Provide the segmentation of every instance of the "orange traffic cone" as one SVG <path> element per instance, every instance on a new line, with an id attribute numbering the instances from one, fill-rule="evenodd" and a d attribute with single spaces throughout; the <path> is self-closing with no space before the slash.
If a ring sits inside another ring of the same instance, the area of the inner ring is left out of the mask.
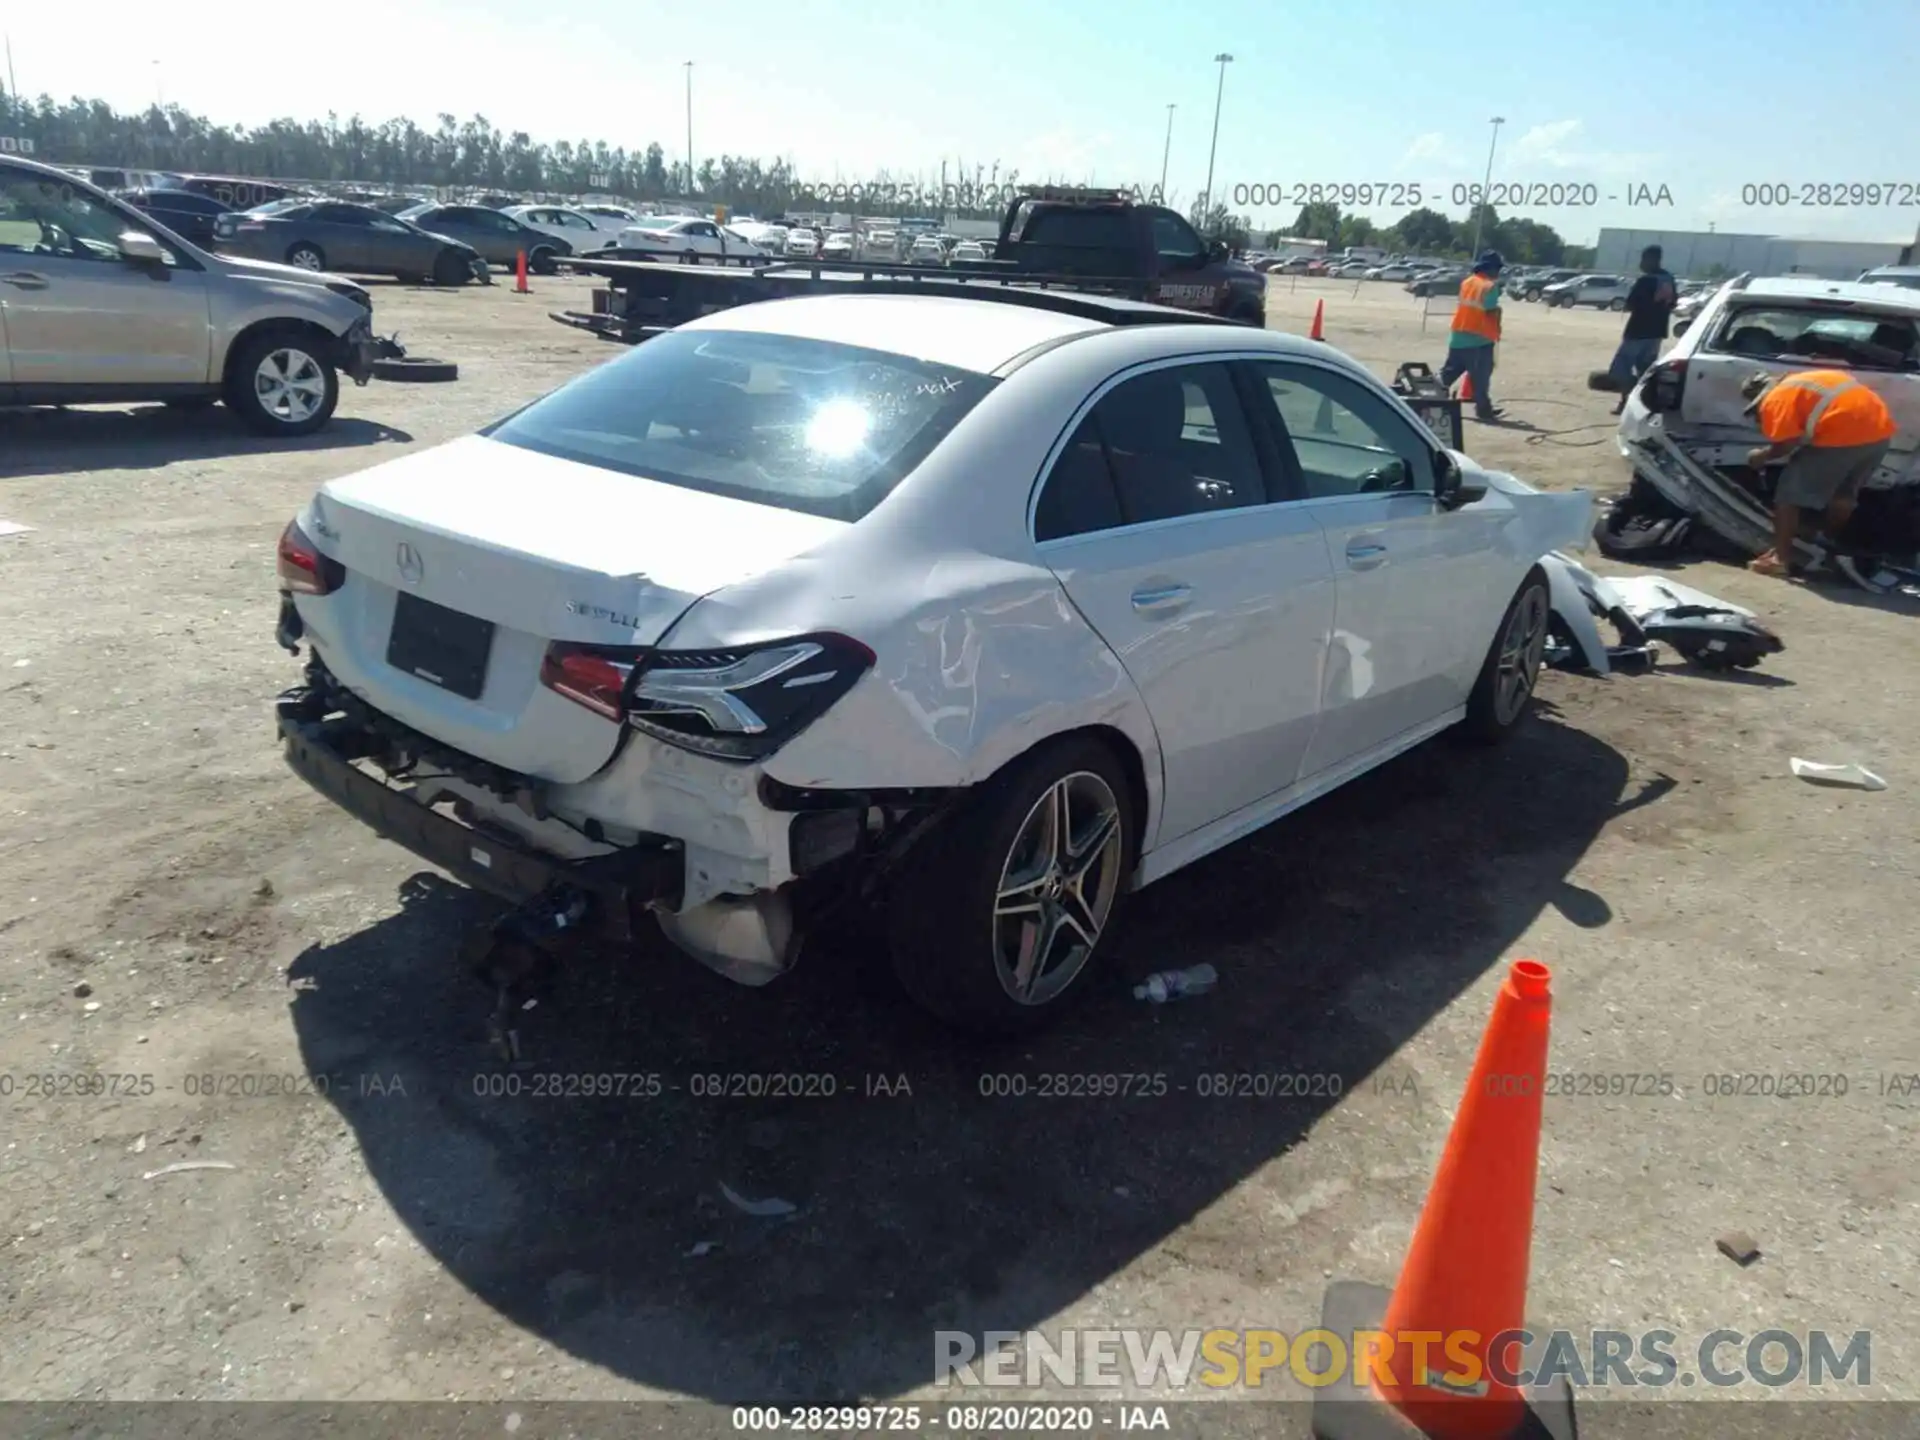
<path id="1" fill-rule="evenodd" d="M 516 278 L 515 293 L 520 294 L 530 293 L 528 281 L 528 261 L 526 251 L 523 249 L 517 252 L 516 265 Z"/>
<path id="2" fill-rule="evenodd" d="M 1317 341 L 1324 340 L 1323 328 L 1324 300 L 1323 298 L 1316 301 L 1316 307 L 1312 321 L 1309 338 Z"/>
<path id="3" fill-rule="evenodd" d="M 1462 402 L 1470 402 L 1476 399 L 1471 374 L 1463 374 L 1459 380 L 1457 389 L 1458 397 Z"/>
<path id="4" fill-rule="evenodd" d="M 1522 1345 L 1538 1154 L 1550 1019 L 1550 970 L 1535 960 L 1515 961 L 1498 996 L 1397 1284 L 1391 1294 L 1375 1286 L 1338 1281 L 1327 1292 L 1320 1325 L 1352 1344 L 1352 1370 L 1345 1382 L 1316 1392 L 1313 1433 L 1322 1440 L 1350 1440 L 1416 1434 L 1436 1440 L 1492 1440 L 1524 1434 L 1573 1437 L 1572 1392 L 1559 1377 L 1523 1392 L 1514 1382 L 1538 1363 L 1540 1343 Z"/>

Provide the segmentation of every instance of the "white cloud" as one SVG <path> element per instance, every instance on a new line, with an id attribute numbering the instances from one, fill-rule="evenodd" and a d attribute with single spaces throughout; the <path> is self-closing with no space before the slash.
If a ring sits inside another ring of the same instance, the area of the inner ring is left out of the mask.
<path id="1" fill-rule="evenodd" d="M 1425 132 L 1415 137 L 1402 159 L 1401 164 L 1405 166 L 1420 162 L 1436 162 L 1450 166 L 1459 164 L 1461 158 L 1458 151 L 1442 132 Z"/>
<path id="2" fill-rule="evenodd" d="M 1572 171 L 1586 177 L 1645 178 L 1663 157 L 1657 153 L 1582 149 L 1583 121 L 1567 119 L 1530 127 L 1509 145 L 1501 148 L 1495 171 L 1528 180 L 1541 169 Z"/>

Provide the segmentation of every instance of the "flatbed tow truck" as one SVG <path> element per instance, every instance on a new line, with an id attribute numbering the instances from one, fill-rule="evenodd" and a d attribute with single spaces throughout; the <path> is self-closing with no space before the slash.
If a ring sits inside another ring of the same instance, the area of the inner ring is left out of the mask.
<path id="1" fill-rule="evenodd" d="M 1136 203 L 1124 191 L 1032 186 L 1006 208 L 993 260 L 941 267 L 858 261 L 781 261 L 755 255 L 681 265 L 621 256 L 619 252 L 562 262 L 564 268 L 608 281 L 594 291 L 591 312 L 553 311 L 551 319 L 610 339 L 634 344 L 715 311 L 765 300 L 826 293 L 858 284 L 863 293 L 964 294 L 1016 290 L 1025 298 L 1037 291 L 1059 291 L 1061 308 L 1070 308 L 1073 295 L 1095 294 L 1191 310 L 1198 316 L 1263 325 L 1266 277 L 1231 256 L 1222 241 L 1206 242 L 1177 211 Z"/>

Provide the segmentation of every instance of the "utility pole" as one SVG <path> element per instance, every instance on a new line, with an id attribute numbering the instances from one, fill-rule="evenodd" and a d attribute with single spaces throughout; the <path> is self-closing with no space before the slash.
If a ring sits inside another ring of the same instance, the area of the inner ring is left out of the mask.
<path id="1" fill-rule="evenodd" d="M 1477 260 L 1480 251 L 1480 242 L 1490 191 L 1490 182 L 1499 128 L 1505 122 L 1503 117 L 1491 117 L 1492 137 L 1481 199 L 1475 210 L 1475 223 L 1469 261 Z"/>
<path id="2" fill-rule="evenodd" d="M 8 92 L 9 98 L 17 104 L 19 100 L 19 92 L 15 82 L 13 62 L 11 52 L 10 35 L 5 39 L 5 48 L 7 68 Z"/>
<path id="3" fill-rule="evenodd" d="M 684 62 L 686 73 L 686 117 L 687 193 L 690 198 L 695 194 L 695 170 L 693 148 L 693 122 L 692 77 L 694 61 Z"/>
<path id="4" fill-rule="evenodd" d="M 1172 102 L 1166 106 L 1167 114 L 1166 140 L 1163 149 L 1163 162 L 1157 203 L 1165 205 L 1167 173 L 1174 114 L 1177 107 Z"/>
<path id="5" fill-rule="evenodd" d="M 1224 86 L 1225 67 L 1235 59 L 1230 53 L 1221 52 L 1213 58 L 1220 67 L 1212 140 L 1210 146 L 1206 188 L 1202 200 L 1202 223 L 1209 218 L 1214 207 L 1213 188 L 1214 166 Z"/>

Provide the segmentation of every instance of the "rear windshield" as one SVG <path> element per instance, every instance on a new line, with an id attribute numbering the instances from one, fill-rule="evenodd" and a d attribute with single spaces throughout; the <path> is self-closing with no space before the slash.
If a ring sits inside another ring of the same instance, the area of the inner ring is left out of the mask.
<path id="1" fill-rule="evenodd" d="M 994 385 L 991 377 L 893 354 L 811 339 L 753 333 L 708 331 L 669 333 L 644 342 L 626 356 L 594 370 L 482 433 L 500 442 L 622 473 L 833 519 L 858 520 L 880 502 Z"/>
<path id="2" fill-rule="evenodd" d="M 1767 359 L 1794 358 L 1828 361 L 1845 367 L 1908 371 L 1920 366 L 1920 332 L 1911 318 L 1850 311 L 1765 305 L 1736 310 L 1722 323 L 1709 348 L 1720 353 Z"/>
<path id="3" fill-rule="evenodd" d="M 1027 220 L 1021 239 L 1030 244 L 1099 249 L 1130 249 L 1134 243 L 1134 230 L 1131 213 L 1118 209 L 1054 209 L 1040 208 Z"/>

